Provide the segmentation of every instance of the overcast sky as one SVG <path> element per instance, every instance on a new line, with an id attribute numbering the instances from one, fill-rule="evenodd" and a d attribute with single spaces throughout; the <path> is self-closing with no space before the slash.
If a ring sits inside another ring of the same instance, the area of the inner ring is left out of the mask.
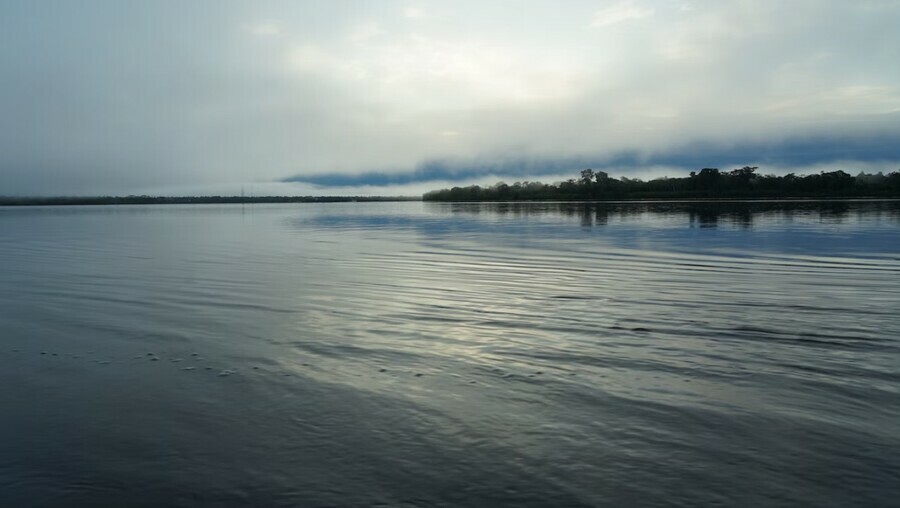
<path id="1" fill-rule="evenodd" d="M 626 176 L 682 175 L 698 168 L 759 165 L 762 172 L 900 169 L 900 0 L 633 0 L 549 1 L 497 0 L 425 2 L 407 1 L 48 0 L 0 1 L 0 194 L 239 193 L 241 186 L 257 194 L 411 194 L 445 185 L 562 179 L 587 166 Z"/>

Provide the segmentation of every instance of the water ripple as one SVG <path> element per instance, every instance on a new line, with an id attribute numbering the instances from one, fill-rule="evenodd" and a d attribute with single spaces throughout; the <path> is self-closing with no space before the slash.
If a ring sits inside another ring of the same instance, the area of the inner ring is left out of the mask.
<path id="1" fill-rule="evenodd" d="M 666 506 L 726 505 L 888 506 L 899 494 L 900 353 L 900 234 L 896 202 L 778 207 L 772 203 L 706 207 L 693 204 L 341 204 L 197 208 L 150 207 L 101 213 L 95 209 L 0 213 L 0 318 L 4 327 L 0 358 L 2 417 L 0 450 L 0 505 L 103 505 L 578 506 L 619 505 Z"/>

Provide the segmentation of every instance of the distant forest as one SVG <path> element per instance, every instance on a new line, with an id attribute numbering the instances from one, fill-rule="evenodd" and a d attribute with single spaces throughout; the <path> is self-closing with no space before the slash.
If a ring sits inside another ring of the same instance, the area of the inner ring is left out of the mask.
<path id="1" fill-rule="evenodd" d="M 815 198 L 860 197 L 900 197 L 900 171 L 870 174 L 862 172 L 855 176 L 840 170 L 807 175 L 790 174 L 782 176 L 757 174 L 757 167 L 745 167 L 723 172 L 716 168 L 705 168 L 686 177 L 676 178 L 664 177 L 646 181 L 624 177 L 618 179 L 609 176 L 606 172 L 589 169 L 582 170 L 579 178 L 553 184 L 537 182 L 517 182 L 511 185 L 501 182 L 490 187 L 470 186 L 432 191 L 423 195 L 424 201 L 505 201 L 528 200 L 591 200 L 668 199 Z"/>
<path id="2" fill-rule="evenodd" d="M 264 203 L 317 203 L 367 201 L 406 201 L 419 200 L 418 197 L 336 196 L 260 196 L 254 197 L 232 196 L 198 196 L 176 197 L 136 195 L 124 196 L 70 197 L 18 197 L 0 196 L 0 206 L 45 206 L 68 205 L 137 205 L 160 204 L 241 204 Z"/>

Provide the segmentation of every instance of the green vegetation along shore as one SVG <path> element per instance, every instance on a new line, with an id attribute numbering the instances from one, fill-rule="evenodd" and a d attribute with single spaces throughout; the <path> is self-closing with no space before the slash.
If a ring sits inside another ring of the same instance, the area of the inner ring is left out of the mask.
<path id="1" fill-rule="evenodd" d="M 511 185 L 501 182 L 489 187 L 472 186 L 438 190 L 423 194 L 424 201 L 505 201 L 528 200 L 619 200 L 642 199 L 744 199 L 763 198 L 770 199 L 811 198 L 900 198 L 900 171 L 870 174 L 862 172 L 854 176 L 842 171 L 825 172 L 807 175 L 790 174 L 782 176 L 757 174 L 757 167 L 746 167 L 723 172 L 716 168 L 705 168 L 686 177 L 676 178 L 663 177 L 647 181 L 623 177 L 616 179 L 602 171 L 582 170 L 579 178 L 553 184 L 537 182 L 517 182 Z"/>

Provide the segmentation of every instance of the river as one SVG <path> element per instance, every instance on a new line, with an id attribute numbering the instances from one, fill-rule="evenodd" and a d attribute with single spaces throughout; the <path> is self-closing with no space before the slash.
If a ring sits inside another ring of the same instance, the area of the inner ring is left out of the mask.
<path id="1" fill-rule="evenodd" d="M 0 208 L 0 506 L 420 506 L 889 506 L 900 500 L 900 201 L 851 202 L 608 203 L 370 203 Z"/>

